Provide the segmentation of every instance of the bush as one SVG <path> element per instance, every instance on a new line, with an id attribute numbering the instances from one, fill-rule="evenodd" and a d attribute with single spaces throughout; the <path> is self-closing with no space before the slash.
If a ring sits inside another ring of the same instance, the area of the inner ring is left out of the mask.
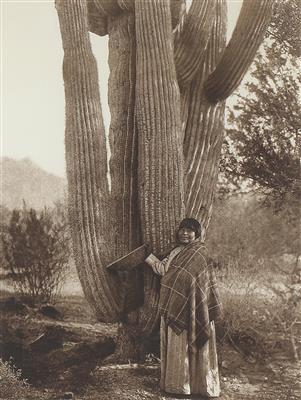
<path id="1" fill-rule="evenodd" d="M 52 211 L 45 208 L 39 212 L 33 209 L 27 209 L 25 205 L 21 210 L 15 208 L 12 212 L 10 220 L 6 228 L 2 234 L 2 244 L 4 253 L 5 263 L 4 267 L 8 272 L 11 279 L 17 291 L 24 297 L 28 298 L 33 304 L 50 301 L 56 296 L 63 281 L 69 257 L 69 244 L 67 226 L 62 210 L 58 207 Z"/>
<path id="2" fill-rule="evenodd" d="M 245 194 L 222 201 L 217 201 L 214 209 L 211 223 L 209 228 L 207 244 L 210 249 L 212 255 L 219 260 L 220 264 L 227 265 L 230 260 L 237 260 L 244 263 L 244 259 L 251 257 L 258 260 L 263 259 L 265 263 L 272 258 L 278 258 L 286 253 L 297 255 L 300 253 L 300 241 L 299 212 L 295 212 L 294 216 L 289 215 L 285 212 L 275 214 L 272 210 L 261 206 L 257 197 L 250 194 Z"/>
<path id="3" fill-rule="evenodd" d="M 270 356 L 275 348 L 287 349 L 296 360 L 298 358 L 299 344 L 296 338 L 301 327 L 301 317 L 299 308 L 301 297 L 300 289 L 301 285 L 292 283 L 293 276 L 301 273 L 295 261 L 300 253 L 298 212 L 291 216 L 284 212 L 276 214 L 271 210 L 260 206 L 255 196 L 243 195 L 226 200 L 217 202 L 208 234 L 207 244 L 218 268 L 219 281 L 224 309 L 224 317 L 222 323 L 222 329 L 225 339 L 231 337 L 236 345 L 242 349 L 244 353 L 257 353 L 257 356 Z"/>
<path id="4" fill-rule="evenodd" d="M 288 266 L 281 273 L 270 270 L 271 266 L 266 266 L 263 261 L 258 262 L 254 259 L 245 259 L 245 263 L 230 262 L 219 274 L 221 296 L 224 312 L 222 324 L 223 328 L 222 342 L 229 340 L 240 351 L 246 355 L 258 358 L 269 358 L 275 350 L 282 351 L 296 360 L 299 358 L 300 346 L 298 339 L 298 321 L 301 322 L 300 308 L 301 292 L 301 282 L 298 267 L 292 265 Z"/>
<path id="5" fill-rule="evenodd" d="M 36 390 L 30 386 L 26 380 L 22 378 L 21 370 L 17 369 L 12 362 L 4 361 L 0 358 L 0 400 L 46 400 L 47 395 Z"/>
<path id="6" fill-rule="evenodd" d="M 15 368 L 11 362 L 5 362 L 0 359 L 0 399 L 16 399 L 20 400 L 24 396 L 24 392 L 25 392 L 29 389 L 29 385 L 25 380 L 21 378 L 21 371 Z"/>

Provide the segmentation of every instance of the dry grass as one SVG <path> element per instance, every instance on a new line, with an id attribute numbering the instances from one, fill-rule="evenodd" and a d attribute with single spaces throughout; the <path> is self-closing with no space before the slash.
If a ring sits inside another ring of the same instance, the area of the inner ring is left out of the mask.
<path id="1" fill-rule="evenodd" d="M 292 348 L 292 335 L 297 339 L 299 326 L 293 325 L 295 321 L 301 321 L 300 303 L 294 302 L 295 294 L 289 289 L 291 276 L 293 270 L 292 265 L 288 265 L 281 273 L 277 267 L 276 271 L 271 264 L 271 260 L 259 260 L 254 257 L 230 262 L 223 271 L 219 273 L 219 278 L 222 302 L 224 309 L 224 314 L 222 323 L 224 330 L 224 339 L 231 337 L 235 344 L 248 356 L 252 356 L 263 359 L 267 359 L 273 356 L 274 351 L 285 350 L 288 356 L 292 356 L 297 360 L 301 344 L 296 340 L 295 349 Z M 299 302 L 301 297 L 299 292 Z"/>
<path id="2" fill-rule="evenodd" d="M 26 380 L 22 378 L 22 372 L 15 367 L 12 362 L 5 362 L 0 359 L 0 400 L 47 400 L 46 394 L 40 391 L 35 389 L 28 384 Z"/>

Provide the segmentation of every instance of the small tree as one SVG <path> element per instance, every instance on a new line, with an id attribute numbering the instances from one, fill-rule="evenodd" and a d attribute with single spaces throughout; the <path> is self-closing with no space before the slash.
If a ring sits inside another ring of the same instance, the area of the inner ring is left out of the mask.
<path id="1" fill-rule="evenodd" d="M 227 181 L 241 188 L 243 183 L 249 183 L 251 187 L 263 195 L 265 205 L 272 206 L 277 210 L 291 208 L 296 214 L 301 196 L 300 161 L 300 148 L 301 116 L 300 97 L 301 81 L 299 72 L 300 64 L 300 36 L 298 30 L 294 33 L 294 26 L 299 26 L 301 22 L 300 3 L 295 0 L 286 0 L 278 3 L 274 17 L 267 33 L 268 39 L 262 47 L 254 63 L 251 75 L 252 79 L 244 86 L 248 93 L 244 96 L 236 94 L 238 99 L 234 109 L 230 111 L 228 121 L 231 127 L 227 131 L 226 141 L 221 166 Z"/>
<path id="2" fill-rule="evenodd" d="M 65 219 L 62 214 L 58 214 L 55 210 L 51 211 L 46 208 L 39 212 L 33 209 L 28 209 L 24 206 L 22 210 L 14 209 L 12 212 L 11 217 L 6 229 L 2 234 L 2 239 L 5 261 L 6 263 L 4 267 L 8 271 L 14 285 L 18 292 L 22 295 L 28 297 L 33 304 L 50 301 L 57 294 L 64 277 L 67 263 L 69 259 L 69 243 Z"/>
<path id="3" fill-rule="evenodd" d="M 1 238 L 7 230 L 7 227 L 11 216 L 11 212 L 6 206 L 0 205 L 0 232 Z M 4 251 L 3 242 L 4 241 L 0 240 L 0 280 L 2 279 L 6 279 L 7 270 L 6 272 L 4 266 L 7 264 L 6 259 L 4 255 Z"/>

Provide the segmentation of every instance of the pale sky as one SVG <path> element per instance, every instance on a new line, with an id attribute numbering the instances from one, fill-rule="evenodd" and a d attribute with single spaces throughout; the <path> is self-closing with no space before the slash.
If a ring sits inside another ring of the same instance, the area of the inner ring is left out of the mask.
<path id="1" fill-rule="evenodd" d="M 1 132 L 1 156 L 5 156 L 20 159 L 27 157 L 44 169 L 61 177 L 65 176 L 64 135 L 64 94 L 62 74 L 62 65 L 63 55 L 58 20 L 53 0 L 0 0 L 1 4 Z M 104 120 L 107 129 L 109 122 L 109 115 L 107 103 L 107 82 L 109 71 L 107 63 L 107 37 L 101 37 L 91 34 L 92 47 L 98 63 L 100 87 Z M 228 0 L 229 37 L 233 29 L 241 6 L 241 0 Z"/>

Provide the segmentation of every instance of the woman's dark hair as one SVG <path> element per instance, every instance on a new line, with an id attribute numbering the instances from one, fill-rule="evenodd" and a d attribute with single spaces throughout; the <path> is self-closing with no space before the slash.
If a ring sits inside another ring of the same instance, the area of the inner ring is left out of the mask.
<path id="1" fill-rule="evenodd" d="M 201 223 L 195 219 L 193 218 L 184 218 L 181 222 L 179 226 L 179 229 L 184 228 L 188 228 L 194 231 L 195 233 L 196 238 L 200 237 L 201 235 L 202 230 Z"/>

